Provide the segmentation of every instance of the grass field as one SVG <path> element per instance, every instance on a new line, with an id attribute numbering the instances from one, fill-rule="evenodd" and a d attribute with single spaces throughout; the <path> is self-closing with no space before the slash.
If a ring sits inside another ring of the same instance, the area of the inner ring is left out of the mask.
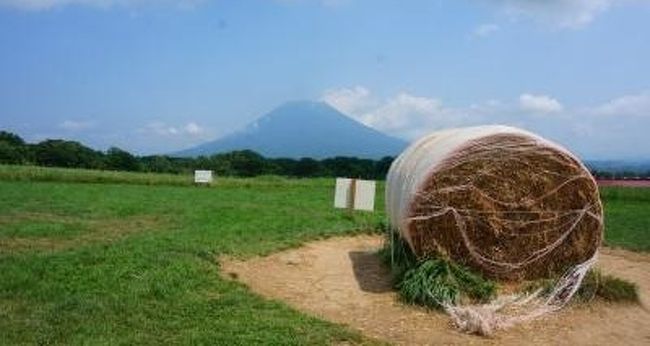
<path id="1" fill-rule="evenodd" d="M 249 256 L 265 254 L 323 236 L 373 231 L 383 220 L 383 184 L 379 190 L 378 213 L 350 213 L 332 209 L 333 179 L 290 180 L 276 177 L 264 177 L 253 179 L 220 179 L 214 188 L 168 185 L 162 181 L 175 178 L 110 172 L 112 181 L 93 177 L 97 172 L 64 170 L 33 172 L 35 183 L 14 172 L 10 167 L 0 166 L 0 340 L 0 344 L 150 344 L 154 343 L 245 344 L 326 344 L 342 341 L 361 343 L 369 341 L 344 327 L 306 316 L 281 303 L 265 300 L 251 293 L 244 286 L 219 278 L 218 255 Z M 607 244 L 649 251 L 650 191 L 613 188 L 603 191 L 607 215 Z M 78 179 L 87 183 L 70 183 Z"/>
<path id="2" fill-rule="evenodd" d="M 612 187 L 605 187 L 601 189 L 601 196 L 604 204 L 605 214 L 605 244 L 609 246 L 625 248 L 640 251 L 650 251 L 650 188 Z"/>

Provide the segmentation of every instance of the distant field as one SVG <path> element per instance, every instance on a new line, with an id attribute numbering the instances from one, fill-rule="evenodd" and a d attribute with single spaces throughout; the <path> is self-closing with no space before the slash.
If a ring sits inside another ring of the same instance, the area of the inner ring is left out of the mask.
<path id="1" fill-rule="evenodd" d="M 605 214 L 605 244 L 610 246 L 621 247 L 634 250 L 650 251 L 650 189 L 646 188 L 616 187 L 603 187 L 601 190 L 601 196 L 604 204 Z"/>
<path id="2" fill-rule="evenodd" d="M 220 279 L 215 259 L 218 255 L 249 256 L 266 254 L 324 236 L 375 231 L 383 220 L 383 182 L 378 192 L 378 213 L 349 213 L 332 208 L 333 179 L 288 179 L 277 177 L 264 177 L 252 179 L 219 178 L 215 188 L 191 187 L 191 177 L 33 168 L 0 167 L 0 340 L 0 344 L 40 343 L 111 344 L 192 343 L 215 344 L 300 344 L 363 343 L 369 340 L 344 327 L 304 315 L 280 303 L 261 299 L 239 284 Z M 650 251 L 650 189 L 605 188 L 603 192 L 607 216 L 606 244 Z M 86 183 L 70 183 L 78 179 Z"/>
<path id="3" fill-rule="evenodd" d="M 597 180 L 598 186 L 603 187 L 629 187 L 646 188 L 650 188 L 650 179 L 645 179 L 641 180 Z"/>

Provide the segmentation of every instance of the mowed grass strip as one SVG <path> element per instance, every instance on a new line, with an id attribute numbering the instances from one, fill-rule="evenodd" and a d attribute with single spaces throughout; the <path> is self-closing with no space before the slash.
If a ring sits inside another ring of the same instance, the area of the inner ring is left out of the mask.
<path id="1" fill-rule="evenodd" d="M 323 236 L 364 232 L 375 227 L 383 217 L 382 213 L 357 213 L 353 215 L 332 208 L 333 181 L 320 180 L 274 186 L 252 179 L 246 183 L 209 189 L 192 187 L 62 183 L 0 182 L 0 213 L 3 219 L 0 232 L 6 240 L 14 237 L 65 241 L 94 234 L 109 220 L 123 226 L 131 221 L 159 216 L 157 221 L 118 237 L 98 237 L 55 249 L 4 252 L 0 259 L 0 344 L 46 343 L 61 344 L 145 344 L 157 343 L 256 344 L 327 344 L 341 342 L 360 343 L 369 341 L 344 327 L 304 315 L 279 302 L 267 301 L 251 293 L 242 285 L 219 278 L 218 255 L 247 256 L 266 254 Z M 66 229 L 52 227 L 51 233 L 42 225 L 44 221 L 64 224 Z M 29 229 L 30 222 L 39 226 Z"/>

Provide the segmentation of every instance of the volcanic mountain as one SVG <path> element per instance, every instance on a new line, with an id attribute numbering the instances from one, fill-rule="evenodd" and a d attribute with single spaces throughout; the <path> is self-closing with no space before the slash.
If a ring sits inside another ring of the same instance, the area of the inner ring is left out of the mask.
<path id="1" fill-rule="evenodd" d="M 279 157 L 296 158 L 309 157 L 319 159 L 338 156 L 352 156 L 362 158 L 378 159 L 384 156 L 396 156 L 408 145 L 405 141 L 392 137 L 359 123 L 325 103 L 308 101 L 295 101 L 283 104 L 250 124 L 243 129 L 226 136 L 177 153 L 173 156 L 189 156 L 208 155 L 236 150 L 250 149 L 268 157 Z"/>

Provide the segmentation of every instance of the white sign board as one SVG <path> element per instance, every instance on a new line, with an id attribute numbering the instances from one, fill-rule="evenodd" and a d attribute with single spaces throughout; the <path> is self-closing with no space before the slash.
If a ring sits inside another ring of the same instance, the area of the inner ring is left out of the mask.
<path id="1" fill-rule="evenodd" d="M 194 178 L 194 182 L 198 184 L 208 184 L 212 183 L 213 179 L 212 172 L 211 170 L 195 170 Z"/>
<path id="2" fill-rule="evenodd" d="M 355 210 L 359 210 L 374 211 L 375 191 L 376 186 L 375 181 L 365 180 L 356 180 L 356 189 L 353 207 Z"/>
<path id="3" fill-rule="evenodd" d="M 374 211 L 374 206 L 376 184 L 375 181 L 367 180 L 360 180 L 345 178 L 337 178 L 336 183 L 334 203 L 334 208 L 349 208 L 359 210 Z"/>
<path id="4" fill-rule="evenodd" d="M 337 178 L 336 183 L 334 203 L 334 208 L 348 208 L 351 204 L 351 187 L 352 179 L 346 178 Z"/>

